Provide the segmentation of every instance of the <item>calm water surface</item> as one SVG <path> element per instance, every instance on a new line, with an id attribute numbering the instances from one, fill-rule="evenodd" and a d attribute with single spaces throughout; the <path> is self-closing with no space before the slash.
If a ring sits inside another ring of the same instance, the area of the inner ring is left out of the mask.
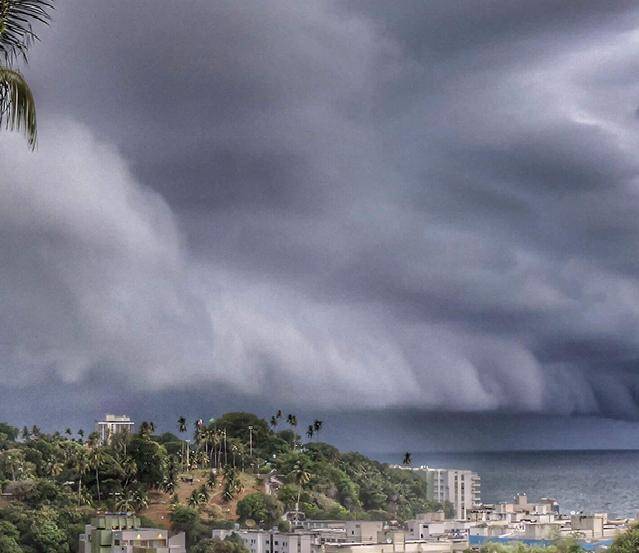
<path id="1" fill-rule="evenodd" d="M 561 512 L 584 510 L 588 512 L 608 512 L 615 516 L 636 516 L 639 511 L 639 450 L 626 451 L 545 451 L 523 452 L 457 453 L 413 453 L 413 466 L 428 465 L 437 468 L 459 468 L 470 469 L 479 473 L 482 481 L 482 501 L 489 503 L 510 500 L 517 492 L 526 492 L 532 501 L 544 497 L 554 497 L 559 501 Z M 371 454 L 372 457 L 384 462 L 394 463 L 401 462 L 403 453 L 391 454 Z"/>

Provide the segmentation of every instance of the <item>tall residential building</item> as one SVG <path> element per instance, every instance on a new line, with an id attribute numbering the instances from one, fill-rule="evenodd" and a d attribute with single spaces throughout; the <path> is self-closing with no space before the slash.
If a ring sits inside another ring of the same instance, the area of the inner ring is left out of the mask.
<path id="1" fill-rule="evenodd" d="M 447 501 L 451 503 L 455 510 L 455 517 L 459 520 L 465 520 L 467 515 L 467 511 L 479 506 L 481 502 L 480 475 L 469 470 L 449 469 L 437 469 L 429 467 L 423 467 L 427 474 L 428 490 L 427 492 L 430 499 L 443 503 Z"/>
<path id="2" fill-rule="evenodd" d="M 467 512 L 481 505 L 481 480 L 479 475 L 469 470 L 451 469 L 439 469 L 426 466 L 414 467 L 408 467 L 401 465 L 392 465 L 393 468 L 423 472 L 427 480 L 427 498 L 441 503 L 449 502 L 453 505 L 455 512 L 455 518 L 459 520 L 466 520 Z"/>
<path id="3" fill-rule="evenodd" d="M 94 518 L 91 524 L 85 525 L 85 532 L 79 536 L 79 553 L 186 553 L 184 532 L 169 537 L 167 530 L 155 528 L 140 528 L 140 521 L 136 516 L 128 513 L 108 513 Z"/>
<path id="4" fill-rule="evenodd" d="M 132 433 L 134 424 L 127 415 L 120 415 L 106 414 L 103 421 L 96 421 L 95 430 L 98 433 L 101 443 L 108 443 L 115 434 L 127 432 L 128 433 Z"/>

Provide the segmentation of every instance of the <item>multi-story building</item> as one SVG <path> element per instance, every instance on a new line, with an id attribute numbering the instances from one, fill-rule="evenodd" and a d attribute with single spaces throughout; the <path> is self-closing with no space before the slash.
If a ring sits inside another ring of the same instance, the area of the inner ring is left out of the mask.
<path id="1" fill-rule="evenodd" d="M 394 468 L 423 472 L 427 480 L 427 498 L 442 503 L 448 502 L 453 505 L 455 512 L 455 518 L 459 520 L 465 520 L 467 512 L 481 505 L 481 480 L 479 475 L 469 470 L 451 469 L 446 468 L 440 469 L 427 466 L 411 467 L 400 465 L 390 465 Z"/>
<path id="2" fill-rule="evenodd" d="M 92 523 L 85 526 L 85 532 L 79 536 L 79 553 L 186 553 L 184 532 L 169 537 L 167 530 L 155 528 L 140 528 L 140 521 L 135 515 L 127 513 L 109 513 L 93 518 Z"/>
<path id="3" fill-rule="evenodd" d="M 133 431 L 134 422 L 126 415 L 120 415 L 106 414 L 104 421 L 97 421 L 95 425 L 95 431 L 98 433 L 101 443 L 108 443 L 113 435 L 121 433 L 132 433 Z"/>
<path id="4" fill-rule="evenodd" d="M 458 540 L 446 539 L 416 540 L 407 540 L 405 531 L 399 530 L 383 530 L 383 523 L 370 521 L 304 521 L 313 528 L 286 533 L 273 530 L 212 530 L 212 538 L 224 539 L 232 533 L 238 535 L 250 553 L 456 553 L 464 551 L 468 543 L 467 539 Z M 371 534 L 374 528 L 379 529 Z M 334 542 L 331 537 L 337 538 Z"/>
<path id="5" fill-rule="evenodd" d="M 268 530 L 251 529 L 247 530 L 213 530 L 212 535 L 213 538 L 224 539 L 230 534 L 235 533 L 241 540 L 250 553 L 311 553 L 313 541 L 313 534 L 310 532 L 281 532 L 274 530 Z"/>

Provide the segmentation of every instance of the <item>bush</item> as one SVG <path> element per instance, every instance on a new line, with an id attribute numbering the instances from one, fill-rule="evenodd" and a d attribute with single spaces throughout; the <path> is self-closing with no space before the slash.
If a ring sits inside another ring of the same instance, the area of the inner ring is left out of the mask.
<path id="1" fill-rule="evenodd" d="M 273 497 L 262 493 L 253 493 L 240 500 L 237 505 L 237 512 L 241 523 L 251 519 L 264 528 L 271 528 L 283 514 L 282 504 Z"/>

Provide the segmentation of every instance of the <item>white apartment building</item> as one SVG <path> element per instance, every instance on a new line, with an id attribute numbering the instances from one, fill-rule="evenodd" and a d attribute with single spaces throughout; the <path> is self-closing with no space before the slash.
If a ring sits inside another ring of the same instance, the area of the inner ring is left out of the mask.
<path id="1" fill-rule="evenodd" d="M 481 504 L 480 479 L 479 475 L 469 470 L 449 469 L 439 469 L 428 467 L 423 468 L 427 472 L 428 490 L 428 495 L 430 499 L 443 503 L 447 501 L 451 503 L 455 510 L 455 518 L 459 520 L 466 520 L 467 512 Z"/>
<path id="2" fill-rule="evenodd" d="M 313 538 L 312 532 L 281 532 L 274 530 L 264 530 L 256 529 L 254 530 L 213 530 L 212 537 L 222 539 L 233 533 L 238 535 L 250 553 L 311 553 Z"/>
<path id="3" fill-rule="evenodd" d="M 127 415 L 120 415 L 106 414 L 104 420 L 95 422 L 95 430 L 98 434 L 101 443 L 108 443 L 115 434 L 127 432 L 132 434 L 134 423 Z"/>
<path id="4" fill-rule="evenodd" d="M 453 505 L 455 512 L 455 518 L 459 520 L 466 520 L 467 512 L 481 505 L 481 480 L 479 474 L 467 470 L 444 468 L 440 469 L 427 466 L 409 467 L 402 465 L 391 465 L 391 468 L 424 472 L 427 480 L 427 498 L 441 503 L 448 502 Z"/>

